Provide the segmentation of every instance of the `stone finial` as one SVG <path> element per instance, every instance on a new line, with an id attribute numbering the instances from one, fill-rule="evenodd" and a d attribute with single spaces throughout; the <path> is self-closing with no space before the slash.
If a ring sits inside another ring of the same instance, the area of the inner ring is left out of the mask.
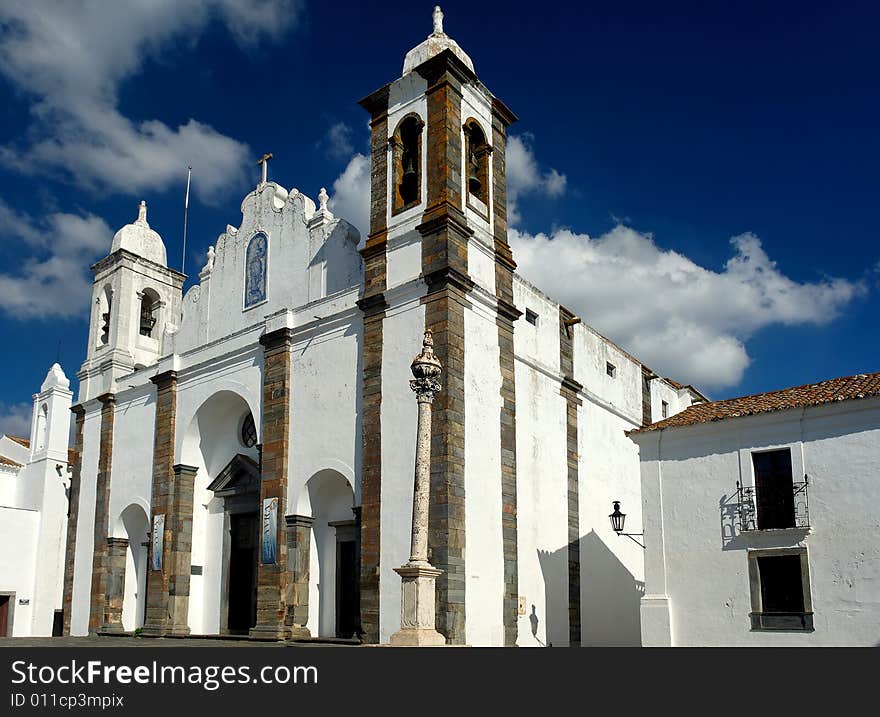
<path id="1" fill-rule="evenodd" d="M 432 401 L 435 394 L 441 390 L 441 385 L 438 379 L 442 371 L 442 365 L 439 359 L 434 355 L 432 331 L 426 328 L 421 353 L 414 358 L 410 368 L 415 379 L 410 381 L 410 387 L 416 393 L 419 400 Z"/>
<path id="2" fill-rule="evenodd" d="M 327 211 L 327 205 L 329 200 L 329 196 L 326 191 L 326 188 L 322 187 L 318 196 L 320 211 L 325 212 Z"/>
<path id="3" fill-rule="evenodd" d="M 65 390 L 69 389 L 70 382 L 63 371 L 59 363 L 55 362 L 48 371 L 40 390 L 44 391 L 57 387 Z"/>
<path id="4" fill-rule="evenodd" d="M 433 35 L 444 35 L 443 24 L 443 20 L 444 16 L 442 11 L 439 5 L 434 7 L 433 14 Z"/>
<path id="5" fill-rule="evenodd" d="M 141 200 L 138 210 L 138 216 L 136 222 L 138 224 L 144 225 L 148 226 L 147 219 L 147 206 L 145 201 Z"/>
<path id="6" fill-rule="evenodd" d="M 215 258 L 215 251 L 214 246 L 209 246 L 207 253 L 207 262 L 206 267 L 209 271 L 213 269 Z"/>

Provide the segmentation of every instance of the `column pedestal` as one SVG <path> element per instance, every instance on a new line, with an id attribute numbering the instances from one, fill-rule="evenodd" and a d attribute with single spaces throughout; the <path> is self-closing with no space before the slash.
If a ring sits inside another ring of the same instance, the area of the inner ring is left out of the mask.
<path id="1" fill-rule="evenodd" d="M 128 547 L 128 540 L 124 538 L 109 537 L 107 541 L 109 570 L 107 578 L 107 589 L 103 624 L 100 632 L 119 634 L 123 633 L 122 616 L 124 597 L 126 562 L 126 555 Z"/>
<path id="2" fill-rule="evenodd" d="M 401 629 L 391 636 L 390 641 L 391 646 L 411 646 L 416 647 L 445 646 L 446 638 L 435 629 L 435 580 L 443 572 L 427 564 L 422 565 L 416 564 L 408 564 L 393 570 L 401 576 L 402 581 L 401 592 Z"/>

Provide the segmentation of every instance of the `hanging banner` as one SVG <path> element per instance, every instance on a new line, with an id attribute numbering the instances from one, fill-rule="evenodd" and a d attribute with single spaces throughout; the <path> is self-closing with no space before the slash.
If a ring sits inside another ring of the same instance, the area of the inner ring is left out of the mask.
<path id="1" fill-rule="evenodd" d="M 152 570 L 157 571 L 161 571 L 162 567 L 164 540 L 165 514 L 162 514 L 153 516 L 152 551 Z"/>
<path id="2" fill-rule="evenodd" d="M 277 497 L 263 499 L 262 522 L 261 557 L 262 564 L 267 565 L 276 564 L 277 546 L 277 528 L 278 522 L 277 518 L 278 502 Z"/>

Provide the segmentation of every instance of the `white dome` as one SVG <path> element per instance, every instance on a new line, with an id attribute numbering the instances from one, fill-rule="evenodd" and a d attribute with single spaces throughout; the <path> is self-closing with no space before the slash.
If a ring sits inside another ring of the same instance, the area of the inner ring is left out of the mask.
<path id="1" fill-rule="evenodd" d="M 70 382 L 64 373 L 61 367 L 58 363 L 54 363 L 49 370 L 41 387 L 41 392 L 54 387 L 59 387 L 65 389 L 69 389 Z"/>
<path id="2" fill-rule="evenodd" d="M 141 201 L 137 220 L 133 223 L 124 226 L 114 236 L 111 247 L 111 253 L 123 249 L 160 265 L 167 266 L 167 259 L 165 246 L 159 234 L 151 229 L 146 219 L 146 203 Z"/>
<path id="3" fill-rule="evenodd" d="M 405 75 L 431 58 L 448 49 L 452 51 L 471 71 L 475 72 L 473 64 L 469 57 L 452 38 L 445 34 L 443 30 L 443 13 L 437 5 L 433 13 L 434 31 L 426 40 L 408 52 L 405 58 L 402 75 Z"/>

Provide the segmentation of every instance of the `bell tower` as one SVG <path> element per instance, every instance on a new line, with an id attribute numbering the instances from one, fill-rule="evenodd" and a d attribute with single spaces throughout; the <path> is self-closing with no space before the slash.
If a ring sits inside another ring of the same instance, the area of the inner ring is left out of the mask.
<path id="1" fill-rule="evenodd" d="M 115 383 L 119 377 L 152 364 L 171 350 L 170 337 L 180 324 L 184 275 L 167 267 L 166 249 L 160 235 L 148 225 L 146 203 L 141 200 L 136 220 L 120 229 L 114 236 L 109 255 L 92 266 L 94 277 L 90 325 L 86 360 L 77 375 L 80 381 L 79 402 L 115 391 Z"/>
<path id="2" fill-rule="evenodd" d="M 364 314 L 364 385 L 361 538 L 361 618 L 367 639 L 377 640 L 396 630 L 394 610 L 383 603 L 398 599 L 379 585 L 379 573 L 393 586 L 391 567 L 399 564 L 388 556 L 398 538 L 382 513 L 381 498 L 391 493 L 391 466 L 406 476 L 413 468 L 388 439 L 398 387 L 390 387 L 382 369 L 400 371 L 381 350 L 385 342 L 402 355 L 418 353 L 417 343 L 426 328 L 433 331 L 435 352 L 445 369 L 445 383 L 433 406 L 429 547 L 431 563 L 444 572 L 437 580 L 437 628 L 453 645 L 467 640 L 466 605 L 488 605 L 503 616 L 503 632 L 490 640 L 499 644 L 515 644 L 517 625 L 515 435 L 515 401 L 513 359 L 513 323 L 520 315 L 513 301 L 513 273 L 516 267 L 508 244 L 505 147 L 507 128 L 517 118 L 477 77 L 472 60 L 445 31 L 443 12 L 435 7 L 431 35 L 406 54 L 401 76 L 359 102 L 371 114 L 371 194 L 369 235 L 362 250 L 365 266 L 364 292 L 359 304 Z M 471 520 L 466 499 L 470 489 L 488 492 L 498 512 L 489 547 L 468 550 L 465 526 Z M 501 449 L 490 456 L 476 456 L 464 437 L 470 413 L 474 420 L 489 420 Z M 477 397 L 475 385 L 487 394 Z"/>

